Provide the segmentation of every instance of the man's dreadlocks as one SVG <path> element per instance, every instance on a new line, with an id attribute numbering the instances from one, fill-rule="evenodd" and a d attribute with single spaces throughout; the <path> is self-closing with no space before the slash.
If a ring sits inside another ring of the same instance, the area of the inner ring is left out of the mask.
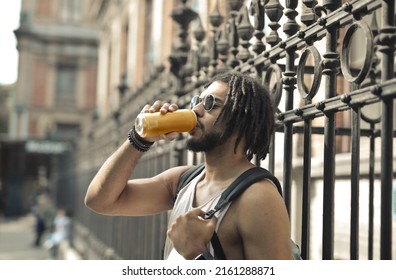
<path id="1" fill-rule="evenodd" d="M 225 129 L 221 137 L 222 139 L 226 139 L 235 132 L 237 132 L 237 138 L 234 150 L 236 149 L 242 139 L 245 138 L 245 149 L 247 158 L 251 160 L 255 154 L 259 160 L 265 159 L 267 154 L 274 129 L 275 121 L 274 116 L 275 112 L 267 89 L 257 80 L 246 74 L 232 71 L 218 74 L 211 81 L 220 81 L 228 84 L 228 91 L 225 103 L 217 120 L 225 123 Z"/>

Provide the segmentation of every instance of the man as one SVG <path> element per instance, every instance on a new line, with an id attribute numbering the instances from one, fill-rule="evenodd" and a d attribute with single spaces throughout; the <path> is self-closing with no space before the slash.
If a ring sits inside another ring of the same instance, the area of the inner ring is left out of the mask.
<path id="1" fill-rule="evenodd" d="M 132 130 L 127 141 L 106 161 L 92 181 L 88 189 L 85 202 L 88 207 L 99 213 L 109 215 L 126 215 L 135 216 L 156 214 L 164 211 L 173 210 L 170 216 L 168 234 L 164 257 L 169 258 L 180 256 L 186 259 L 193 259 L 208 250 L 211 237 L 215 229 L 227 259 L 291 259 L 289 218 L 283 200 L 273 183 L 266 179 L 253 184 L 223 211 L 214 218 L 207 220 L 202 218 L 203 214 L 214 206 L 219 196 L 240 174 L 255 166 L 250 162 L 254 155 L 259 159 L 265 159 L 274 127 L 274 111 L 267 91 L 259 82 L 248 76 L 237 72 L 231 72 L 217 75 L 200 95 L 192 99 L 191 108 L 195 111 L 198 121 L 197 126 L 190 132 L 187 147 L 194 152 L 205 152 L 205 170 L 178 194 L 175 203 L 176 191 L 180 176 L 190 167 L 184 166 L 172 168 L 151 178 L 127 180 L 144 152 L 150 148 L 151 143 L 160 139 L 172 140 L 176 138 L 176 133 L 143 139 Z M 177 110 L 177 105 L 157 101 L 152 105 L 146 105 L 141 112 L 158 112 L 165 113 Z"/>

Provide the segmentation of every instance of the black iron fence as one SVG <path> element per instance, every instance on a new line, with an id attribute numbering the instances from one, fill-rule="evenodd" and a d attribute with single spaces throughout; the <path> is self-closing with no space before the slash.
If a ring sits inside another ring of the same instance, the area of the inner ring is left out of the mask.
<path id="1" fill-rule="evenodd" d="M 268 160 L 256 163 L 265 165 L 281 179 L 284 190 L 284 196 L 292 221 L 293 228 L 304 259 L 310 259 L 312 251 L 312 227 L 321 227 L 321 259 L 333 259 L 341 256 L 335 250 L 335 187 L 339 179 L 348 181 L 350 197 L 349 238 L 349 259 L 362 259 L 359 249 L 362 243 L 369 249 L 364 258 L 373 259 L 376 254 L 381 259 L 391 259 L 394 252 L 392 211 L 394 120 L 394 99 L 396 95 L 395 58 L 396 29 L 394 0 L 353 0 L 344 4 L 339 0 L 323 0 L 320 7 L 316 0 L 286 1 L 283 8 L 278 0 L 252 1 L 249 7 L 244 5 L 244 1 L 229 0 L 225 12 L 217 5 L 210 17 L 210 30 L 203 30 L 198 13 L 192 12 L 182 0 L 183 9 L 175 10 L 172 16 L 180 30 L 175 46 L 175 52 L 170 56 L 172 76 L 157 69 L 142 87 L 123 96 L 121 108 L 108 120 L 92 121 L 92 131 L 80 144 L 79 154 L 74 161 L 73 169 L 73 197 L 62 197 L 66 200 L 74 200 L 75 210 L 74 246 L 88 258 L 160 259 L 166 231 L 167 214 L 150 217 L 102 217 L 88 211 L 82 203 L 88 185 L 100 166 L 123 140 L 135 117 L 143 105 L 157 99 L 175 100 L 182 107 L 188 103 L 190 97 L 217 71 L 232 68 L 257 76 L 269 87 L 277 113 L 277 130 Z M 150 176 L 172 166 L 200 161 L 199 155 L 192 154 L 184 149 L 184 140 L 182 134 L 179 140 L 171 143 L 159 143 L 141 160 L 132 177 Z M 314 212 L 311 208 L 314 186 L 322 192 L 321 224 L 313 223 L 311 218 Z M 368 216 L 362 217 L 360 211 L 360 185 L 363 181 L 370 187 L 367 201 Z M 348 171 L 337 172 L 338 154 L 344 154 L 343 161 L 347 163 Z M 374 197 L 380 195 L 380 220 L 376 221 Z M 367 240 L 362 241 L 360 225 L 363 218 L 367 223 Z M 194 40 L 190 46 L 188 38 L 189 24 L 193 20 L 198 23 L 190 33 Z M 318 167 L 313 161 L 314 153 L 323 165 Z M 367 166 L 362 171 L 363 158 L 367 159 Z"/>

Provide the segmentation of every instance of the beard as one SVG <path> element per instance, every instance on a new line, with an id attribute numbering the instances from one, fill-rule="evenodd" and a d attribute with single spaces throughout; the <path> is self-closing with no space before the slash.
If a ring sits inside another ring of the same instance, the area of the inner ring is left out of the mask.
<path id="1" fill-rule="evenodd" d="M 215 148 L 224 143 L 224 141 L 221 136 L 221 133 L 217 132 L 213 132 L 208 134 L 207 134 L 202 137 L 199 139 L 192 139 L 192 138 L 187 141 L 187 149 L 194 152 L 206 152 L 210 151 Z"/>

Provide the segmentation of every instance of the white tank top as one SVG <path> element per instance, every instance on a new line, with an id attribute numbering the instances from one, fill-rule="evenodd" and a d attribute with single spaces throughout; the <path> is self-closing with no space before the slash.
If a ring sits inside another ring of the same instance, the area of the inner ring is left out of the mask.
<path id="1" fill-rule="evenodd" d="M 194 201 L 196 188 L 197 184 L 201 179 L 204 175 L 205 171 L 202 171 L 199 175 L 194 178 L 189 184 L 182 189 L 179 193 L 169 216 L 168 224 L 168 228 L 175 220 L 178 216 L 187 212 L 195 208 L 193 206 Z M 165 244 L 164 253 L 164 259 L 172 260 L 183 259 L 183 257 L 174 249 L 173 244 L 167 237 Z M 203 204 L 196 207 L 201 209 L 205 212 L 207 212 L 214 208 L 218 201 L 222 193 L 219 193 L 218 195 L 210 199 Z M 230 203 L 229 204 L 216 213 L 215 215 L 218 219 L 216 227 L 216 231 L 217 231 L 222 220 L 229 207 Z M 213 249 L 209 241 L 208 248 L 209 252 L 214 255 Z"/>

